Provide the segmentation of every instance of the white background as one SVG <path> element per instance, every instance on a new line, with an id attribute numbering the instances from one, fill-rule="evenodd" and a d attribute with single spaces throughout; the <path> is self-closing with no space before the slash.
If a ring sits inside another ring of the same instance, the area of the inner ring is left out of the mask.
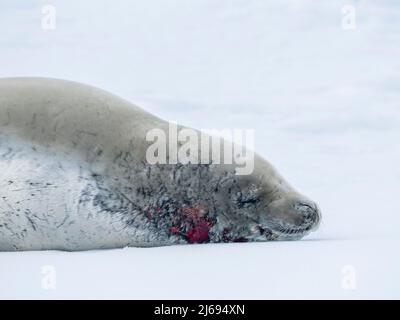
<path id="1" fill-rule="evenodd" d="M 239 128 L 256 130 L 256 150 L 272 162 L 295 187 L 319 203 L 324 215 L 321 229 L 301 242 L 210 245 L 72 253 L 53 252 L 0 253 L 0 298 L 346 298 L 400 298 L 400 259 L 399 254 L 400 192 L 400 4 L 395 0 L 368 1 L 254 0 L 150 0 L 143 1 L 69 0 L 38 1 L 27 0 L 2 0 L 0 4 L 0 77 L 23 76 L 52 77 L 73 80 L 97 86 L 121 96 L 166 119 L 197 128 Z M 55 5 L 57 16 L 55 30 L 42 30 L 42 5 Z M 356 9 L 356 29 L 344 30 L 342 7 L 348 3 Z M 45 265 L 53 266 L 56 273 L 56 290 L 47 290 L 41 283 L 47 279 L 41 272 Z"/>

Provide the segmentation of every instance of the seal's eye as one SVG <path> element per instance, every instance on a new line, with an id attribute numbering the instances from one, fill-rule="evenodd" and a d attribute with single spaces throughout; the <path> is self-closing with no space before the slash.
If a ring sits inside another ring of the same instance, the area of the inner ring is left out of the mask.
<path id="1" fill-rule="evenodd" d="M 255 206 L 259 201 L 259 199 L 256 194 L 252 193 L 246 194 L 238 193 L 236 199 L 235 199 L 237 204 L 239 208 L 247 208 L 253 206 Z"/>

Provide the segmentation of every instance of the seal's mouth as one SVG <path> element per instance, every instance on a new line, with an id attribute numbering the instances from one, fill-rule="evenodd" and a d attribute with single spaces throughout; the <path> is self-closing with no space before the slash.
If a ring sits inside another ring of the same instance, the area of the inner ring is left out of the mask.
<path id="1" fill-rule="evenodd" d="M 286 226 L 276 224 L 272 225 L 263 225 L 257 224 L 253 229 L 257 229 L 253 233 L 247 240 L 254 241 L 274 241 L 272 240 L 280 241 L 299 240 L 306 236 L 310 233 L 316 229 L 315 226 L 311 225 L 306 227 L 284 227 Z"/>
<path id="2" fill-rule="evenodd" d="M 302 238 L 318 228 L 320 224 L 321 218 L 321 213 L 319 208 L 317 204 L 312 202 L 298 201 L 293 205 L 293 211 L 297 219 L 292 219 L 290 224 L 288 221 L 274 220 L 266 222 L 266 227 L 270 229 L 276 235 L 279 240 L 297 240 Z M 294 224 L 293 221 L 300 221 L 300 224 Z"/>
<path id="3" fill-rule="evenodd" d="M 309 204 L 299 204 L 296 207 L 297 212 L 302 215 L 302 223 L 299 225 L 294 225 L 288 222 L 280 220 L 272 220 L 255 223 L 251 229 L 252 233 L 251 238 L 256 241 L 259 240 L 299 240 L 315 230 L 319 227 L 321 216 L 319 208 L 315 205 L 310 206 Z"/>
<path id="4" fill-rule="evenodd" d="M 275 240 L 298 240 L 304 237 L 313 231 L 317 229 L 317 228 L 316 224 L 312 223 L 309 224 L 309 225 L 297 227 L 290 226 L 286 226 L 281 224 L 274 223 L 270 223 L 263 229 L 269 229 L 269 233 L 270 231 L 274 236 L 275 234 Z"/>

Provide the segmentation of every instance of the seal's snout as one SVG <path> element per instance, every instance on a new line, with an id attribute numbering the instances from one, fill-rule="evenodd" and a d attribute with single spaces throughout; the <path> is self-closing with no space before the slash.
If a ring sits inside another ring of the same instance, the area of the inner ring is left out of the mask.
<path id="1" fill-rule="evenodd" d="M 312 231 L 317 229 L 320 223 L 321 219 L 321 214 L 320 210 L 316 204 L 312 202 L 306 202 L 300 201 L 294 204 L 294 208 L 301 218 L 301 222 L 299 226 L 300 227 L 304 226 L 303 227 L 308 230 Z"/>
<path id="2" fill-rule="evenodd" d="M 270 203 L 266 209 L 266 214 L 260 217 L 260 221 L 261 225 L 270 230 L 277 235 L 277 239 L 282 240 L 296 240 L 301 238 L 318 228 L 321 220 L 321 213 L 317 204 L 298 194 L 289 194 Z"/>

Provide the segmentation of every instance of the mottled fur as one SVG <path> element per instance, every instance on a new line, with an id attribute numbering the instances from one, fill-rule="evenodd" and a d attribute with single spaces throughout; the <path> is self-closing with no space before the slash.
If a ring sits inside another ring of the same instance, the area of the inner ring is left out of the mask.
<path id="1" fill-rule="evenodd" d="M 190 243 L 258 241 L 299 239 L 315 228 L 321 216 L 316 205 L 290 187 L 268 162 L 256 155 L 254 173 L 247 176 L 237 176 L 233 165 L 204 164 L 200 165 L 149 165 L 144 156 L 149 143 L 144 139 L 147 131 L 156 127 L 167 131 L 168 123 L 123 100 L 97 89 L 65 81 L 46 79 L 2 79 L 0 83 L 0 250 L 42 250 L 47 249 L 80 250 L 137 246 L 155 246 Z"/>

